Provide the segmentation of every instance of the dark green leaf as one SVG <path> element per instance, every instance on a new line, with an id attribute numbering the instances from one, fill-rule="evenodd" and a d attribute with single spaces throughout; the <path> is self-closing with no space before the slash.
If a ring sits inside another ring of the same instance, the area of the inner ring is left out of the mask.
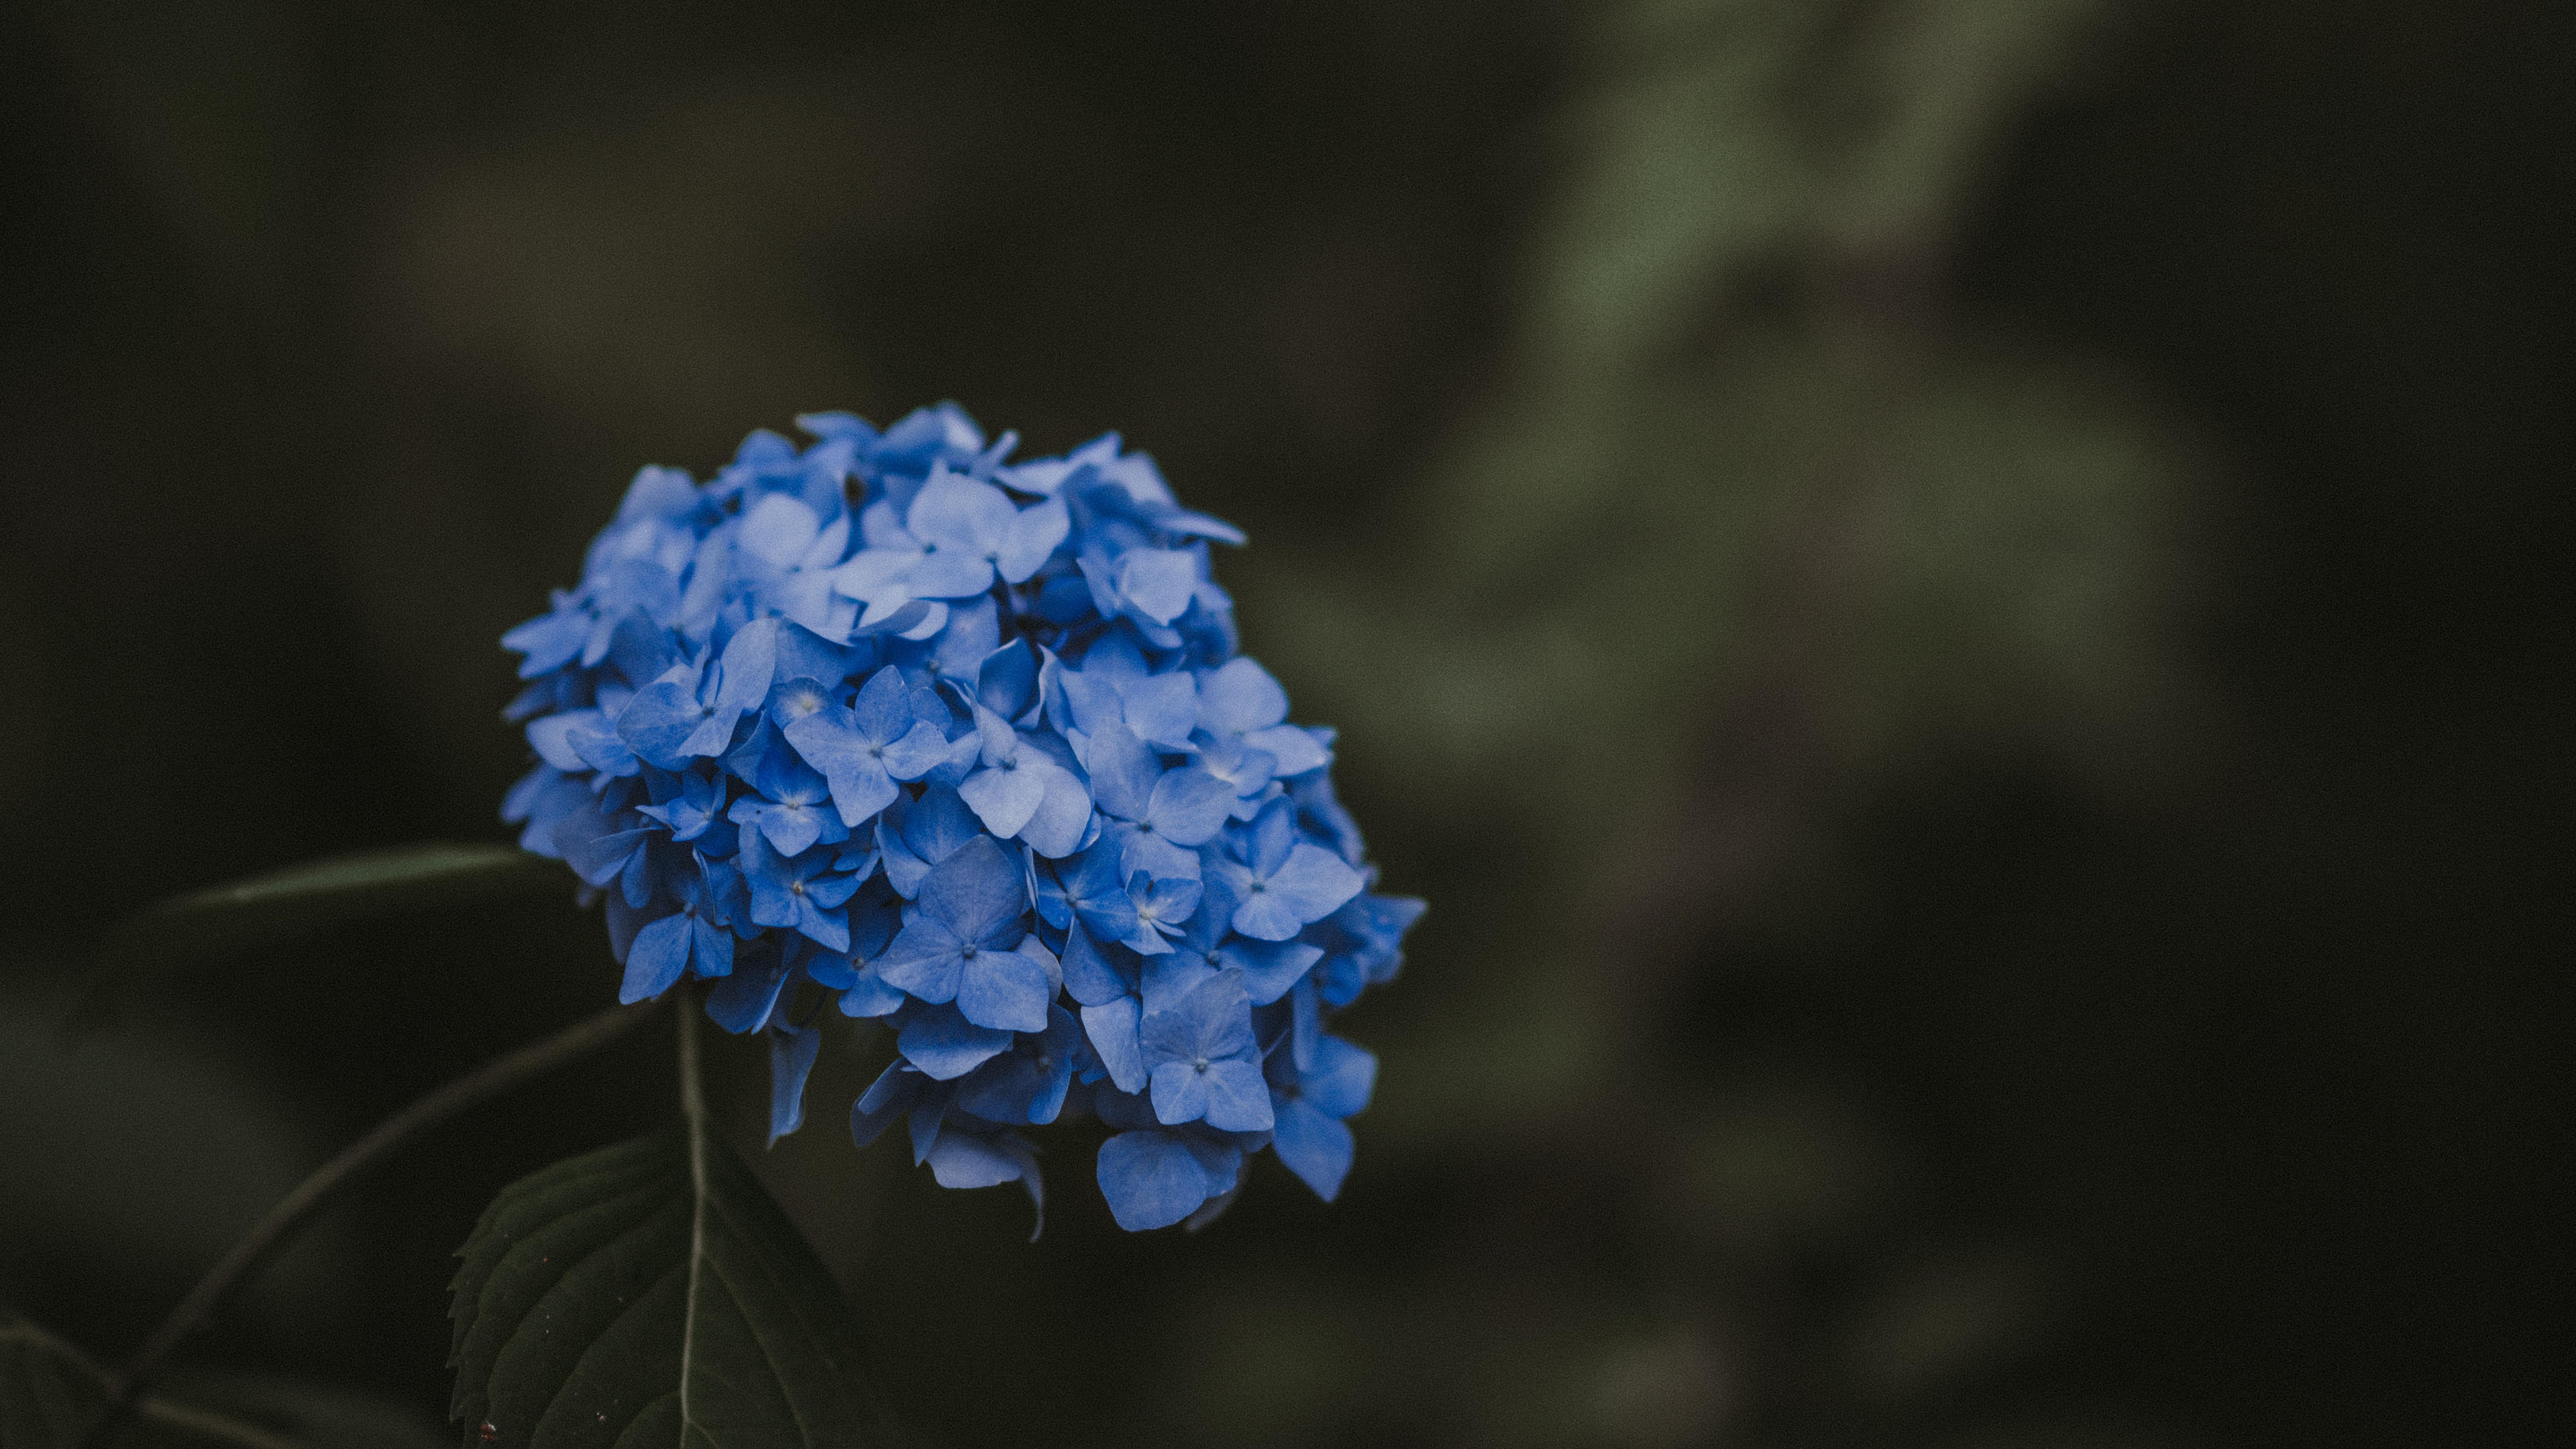
<path id="1" fill-rule="evenodd" d="M 377 913 L 491 898 L 567 891 L 571 884 L 561 866 L 502 844 L 440 842 L 314 861 L 160 902 L 112 928 L 101 948 L 96 981 L 72 1014 L 73 1026 L 98 1025 L 112 1014 L 116 1001 L 146 977 L 239 954 L 313 933 L 339 923 Z"/>
<path id="2" fill-rule="evenodd" d="M 695 1446 L 728 1449 L 882 1445 L 886 1443 L 857 1375 L 857 1328 L 820 1261 L 740 1160 L 699 1123 L 566 1161 L 513 1184 L 490 1205 L 464 1249 L 454 1288 L 455 1413 L 473 1446 L 486 1431 L 501 1445 Z"/>
<path id="3" fill-rule="evenodd" d="M 220 1413 L 273 1433 L 308 1449 L 441 1449 L 447 1440 L 419 1412 L 342 1387 L 284 1375 L 223 1371 L 174 1371 L 159 1383 L 155 1398 L 166 1404 L 179 1403 Z"/>
<path id="4" fill-rule="evenodd" d="M 427 1442 L 416 1428 L 408 1438 L 382 1432 L 389 1420 L 373 1402 L 338 1391 L 303 1389 L 304 1408 L 285 1403 L 275 1392 L 225 1393 L 211 1380 L 188 1387 L 177 1397 L 156 1391 L 141 1398 L 133 1412 L 99 1434 L 114 1395 L 107 1374 L 82 1351 L 6 1308 L 0 1306 L 0 1449 L 195 1449 L 421 1449 Z M 351 1408 L 360 1403 L 376 1409 L 372 1418 Z"/>
<path id="5" fill-rule="evenodd" d="M 104 1414 L 111 1396 L 102 1371 L 75 1348 L 9 1310 L 0 1307 L 0 1449 L 71 1449 Z"/>

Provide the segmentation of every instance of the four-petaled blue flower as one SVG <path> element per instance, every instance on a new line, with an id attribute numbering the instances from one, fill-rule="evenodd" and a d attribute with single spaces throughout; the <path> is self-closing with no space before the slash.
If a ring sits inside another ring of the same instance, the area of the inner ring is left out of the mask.
<path id="1" fill-rule="evenodd" d="M 956 1002 L 961 1015 L 977 1026 L 1013 1031 L 1044 1031 L 1047 1007 L 1062 984 L 1057 959 L 1028 933 L 1024 918 L 1030 904 L 1022 868 L 990 836 L 978 836 L 928 872 L 910 920 L 876 963 L 881 979 L 929 1004 Z"/>
<path id="2" fill-rule="evenodd" d="M 1250 1156 L 1268 1146 L 1320 1196 L 1336 1195 L 1353 1159 L 1348 1119 L 1367 1103 L 1375 1058 L 1324 1029 L 1331 1016 L 1394 973 L 1421 902 L 1373 894 L 1358 831 L 1331 791 L 1332 731 L 1289 724 L 1286 691 L 1238 647 L 1230 599 L 1209 575 L 1209 546 L 1244 541 L 1230 524 L 1182 509 L 1151 459 L 1108 435 L 1060 457 L 1009 462 L 1017 436 L 989 440 L 963 411 L 943 403 L 880 431 L 845 413 L 800 417 L 812 446 L 756 431 L 710 483 L 647 467 L 585 557 L 581 583 L 505 638 L 527 683 L 507 710 L 538 759 L 502 806 L 527 850 L 563 860 L 604 903 L 624 1001 L 646 1000 L 696 978 L 719 1025 L 767 1037 L 773 1066 L 771 1137 L 798 1129 L 829 1009 L 891 1028 L 898 1057 L 850 1111 L 861 1146 L 903 1119 L 919 1162 L 947 1187 L 1019 1183 L 1044 1205 L 1032 1128 L 1092 1116 L 1109 1128 L 1094 1174 L 1116 1221 L 1133 1230 L 1210 1220 L 1243 1188 Z"/>

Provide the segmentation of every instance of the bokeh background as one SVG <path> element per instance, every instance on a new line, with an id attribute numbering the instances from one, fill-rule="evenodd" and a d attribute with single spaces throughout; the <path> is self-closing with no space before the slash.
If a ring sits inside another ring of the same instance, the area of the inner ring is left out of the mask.
<path id="1" fill-rule="evenodd" d="M 1211 1231 L 1127 1238 L 1097 1201 L 1079 1134 L 1052 1135 L 1049 1230 L 1033 1247 L 1014 1193 L 940 1194 L 892 1148 L 854 1153 L 835 1123 L 870 1069 L 857 1031 L 815 1081 L 809 1129 L 758 1160 L 870 1325 L 887 1399 L 943 1444 L 1575 1446 L 2501 1444 L 2564 1412 L 2567 1199 L 2545 1128 L 2565 1041 L 2569 488 L 2570 10 L 2541 0 L 2117 3 L 2112 0 L 1315 0 L 1302 4 L 661 4 L 64 0 L 0 8 L 0 747 L 10 766 L 0 871 L 0 1296 L 113 1357 L 299 1174 L 378 1116 L 487 1055 L 590 1011 L 616 980 L 598 923 L 554 903 L 394 920 L 166 988 L 101 1039 L 49 1036 L 97 924 L 158 896 L 323 852 L 429 837 L 504 839 L 494 804 L 522 762 L 498 632 L 539 609 L 642 461 L 713 469 L 746 429 L 837 406 L 880 419 L 944 397 L 1052 452 L 1114 425 L 1255 543 L 1218 566 L 1300 719 L 1342 727 L 1340 778 L 1393 888 L 1433 900 L 1402 980 L 1345 1021 L 1385 1064 L 1344 1201 L 1320 1206 L 1274 1165 Z M 277 1269 L 199 1358 L 341 1382 L 441 1424 L 448 1256 L 499 1185 L 669 1112 L 668 1043 L 657 1036 L 477 1113 L 400 1159 Z M 760 1063 L 726 1061 L 746 1144 Z"/>

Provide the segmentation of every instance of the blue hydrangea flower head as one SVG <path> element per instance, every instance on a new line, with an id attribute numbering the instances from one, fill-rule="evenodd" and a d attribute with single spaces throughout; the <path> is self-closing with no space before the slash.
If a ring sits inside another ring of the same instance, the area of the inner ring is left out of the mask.
<path id="1" fill-rule="evenodd" d="M 1263 1148 L 1328 1201 L 1342 1189 L 1377 1059 L 1326 1029 L 1334 1016 L 1395 972 L 1421 901 L 1377 894 L 1357 827 L 1332 792 L 1333 732 L 1292 723 L 1286 690 L 1238 645 L 1231 600 L 1211 575 L 1211 546 L 1245 542 L 1230 524 L 1183 508 L 1152 460 L 1111 434 L 1064 455 L 1015 461 L 1016 434 L 990 440 L 961 408 L 942 403 L 880 429 L 845 413 L 799 417 L 809 445 L 757 430 L 710 480 L 647 466 L 547 613 L 505 634 L 526 685 L 504 714 L 523 728 L 536 763 L 503 802 L 524 849 L 565 862 L 604 908 L 626 1002 L 707 980 L 706 1012 L 728 1031 L 766 1035 L 773 1065 L 772 1138 L 800 1129 L 826 1009 L 890 1027 L 898 1055 L 849 1113 L 861 1147 L 902 1121 L 915 1157 L 945 1187 L 1018 1184 L 1044 1204 L 1034 1130 L 1094 1118 L 1106 1129 L 1093 1174 L 1116 1220 L 1131 1231 L 1208 1220 L 1232 1201 Z"/>

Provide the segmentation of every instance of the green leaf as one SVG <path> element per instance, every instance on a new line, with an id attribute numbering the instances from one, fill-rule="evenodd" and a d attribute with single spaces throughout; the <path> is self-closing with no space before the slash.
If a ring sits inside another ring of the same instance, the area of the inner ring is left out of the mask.
<path id="1" fill-rule="evenodd" d="M 103 1373 L 80 1351 L 6 1308 L 0 1308 L 0 1449 L 71 1449 L 103 1416 L 112 1398 Z"/>
<path id="2" fill-rule="evenodd" d="M 169 1405 L 180 1403 L 225 1415 L 312 1449 L 441 1449 L 447 1439 L 413 1409 L 346 1388 L 286 1375 L 229 1371 L 172 1371 L 160 1384 L 161 1414 L 166 1421 Z"/>
<path id="3" fill-rule="evenodd" d="M 426 1442 L 415 1425 L 407 1436 L 391 1430 L 398 1417 L 363 1396 L 299 1385 L 290 1398 L 271 1382 L 231 1376 L 205 1379 L 178 1397 L 157 1393 L 141 1397 L 130 1414 L 93 1440 L 115 1397 L 107 1373 L 79 1349 L 5 1307 L 0 1307 L 0 1449 L 422 1449 Z"/>
<path id="4" fill-rule="evenodd" d="M 380 912 L 562 891 L 568 883 L 561 866 L 502 844 L 437 842 L 314 861 L 163 901 L 113 927 L 101 947 L 94 986 L 72 1012 L 73 1027 L 102 1024 L 125 993 L 150 976 L 239 955 Z"/>
<path id="5" fill-rule="evenodd" d="M 248 1071 L 238 1049 L 205 1020 L 159 1020 L 147 1031 L 78 1043 L 62 1040 L 58 1031 L 76 991 L 54 961 L 32 956 L 25 970 L 0 973 L 0 1225 L 0 1284 L 53 1281 L 66 1263 L 81 1266 L 80 1291 L 109 1300 L 164 1307 L 176 1302 L 327 1155 L 285 1103 Z M 352 1310 L 364 1298 L 362 1239 L 346 1219 L 318 1223 L 246 1286 L 235 1310 L 244 1326 L 259 1328 Z"/>
<path id="6" fill-rule="evenodd" d="M 682 1127 L 558 1164 L 509 1186 L 488 1208 L 464 1249 L 454 1288 L 452 1364 L 459 1370 L 452 1413 L 464 1422 L 466 1442 L 519 1446 L 717 1446 L 722 1449 L 884 1445 L 890 1443 L 857 1376 L 858 1329 L 821 1263 L 738 1157 L 707 1130 L 701 1108 Z"/>

